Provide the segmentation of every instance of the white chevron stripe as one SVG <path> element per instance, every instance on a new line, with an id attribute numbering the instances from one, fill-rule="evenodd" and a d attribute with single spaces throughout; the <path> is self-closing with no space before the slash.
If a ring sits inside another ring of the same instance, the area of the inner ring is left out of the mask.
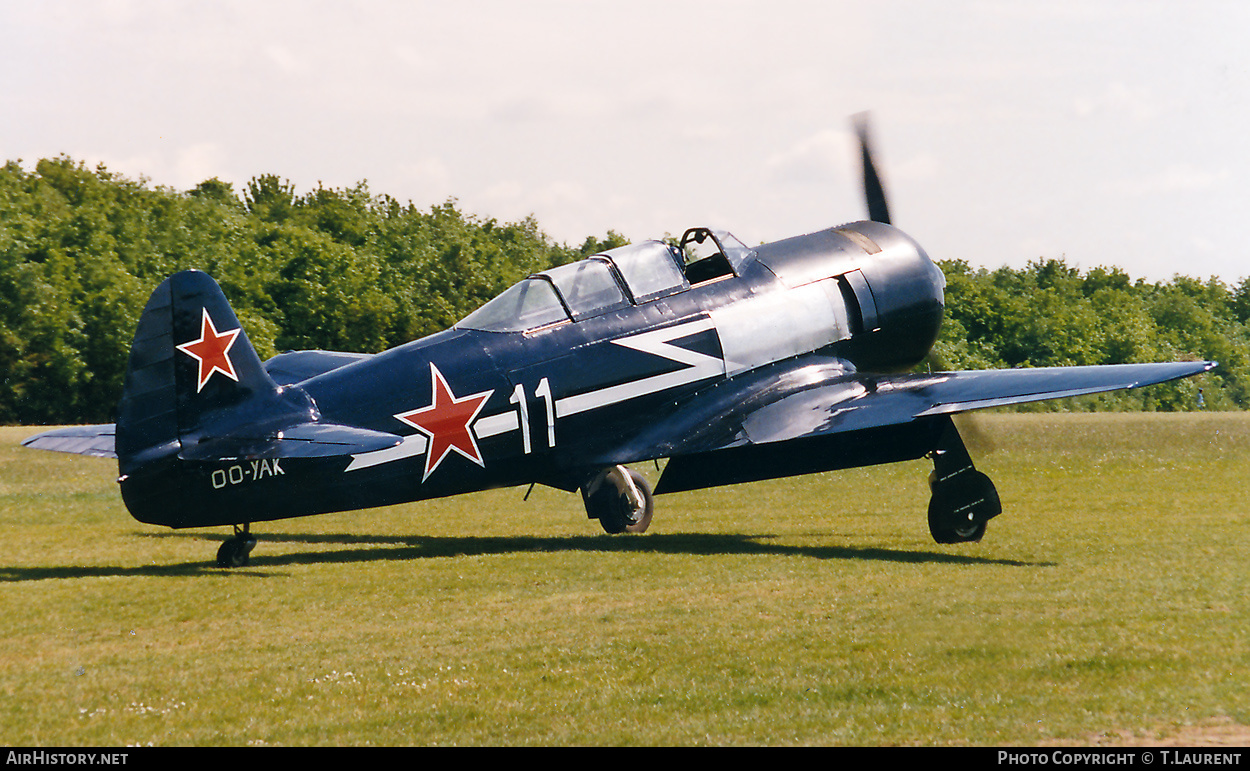
<path id="1" fill-rule="evenodd" d="M 689 365 L 687 368 L 560 399 L 555 402 L 557 418 L 603 407 L 724 374 L 726 365 L 723 359 L 673 346 L 670 341 L 713 329 L 714 325 L 709 317 L 697 321 L 614 340 L 614 344 L 651 354 L 676 362 Z"/>

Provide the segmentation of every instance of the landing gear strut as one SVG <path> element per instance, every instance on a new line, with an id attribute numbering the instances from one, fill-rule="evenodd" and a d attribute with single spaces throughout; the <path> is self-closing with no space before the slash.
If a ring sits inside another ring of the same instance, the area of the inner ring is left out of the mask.
<path id="1" fill-rule="evenodd" d="M 616 534 L 624 532 L 641 533 L 646 531 L 652 518 L 654 506 L 651 489 L 642 475 L 631 469 L 618 465 L 604 470 L 580 488 L 589 519 L 597 519 L 607 533 Z"/>
<path id="2" fill-rule="evenodd" d="M 241 528 L 237 525 L 233 526 L 234 536 L 223 542 L 217 553 L 217 566 L 222 567 L 243 567 L 248 565 L 250 554 L 257 544 L 257 540 L 250 532 L 250 523 L 245 523 Z"/>
<path id="3" fill-rule="evenodd" d="M 928 479 L 932 495 L 928 510 L 928 519 L 931 535 L 937 543 L 945 544 L 980 541 L 984 534 L 988 520 L 1002 513 L 1001 503 L 992 481 L 983 473 L 976 470 L 953 422 L 948 418 L 937 448 L 930 455 L 936 468 Z"/>

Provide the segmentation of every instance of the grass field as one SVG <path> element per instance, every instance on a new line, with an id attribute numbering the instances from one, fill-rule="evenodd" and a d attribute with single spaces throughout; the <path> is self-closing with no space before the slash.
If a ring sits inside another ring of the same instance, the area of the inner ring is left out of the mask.
<path id="1" fill-rule="evenodd" d="M 978 466 L 996 481 L 1005 507 L 982 543 L 941 548 L 930 541 L 925 521 L 927 461 L 660 497 L 651 533 L 610 538 L 584 517 L 578 496 L 547 489 L 513 489 L 400 507 L 262 524 L 251 568 L 216 569 L 215 550 L 227 531 L 167 531 L 134 522 L 122 507 L 109 461 L 25 450 L 17 444 L 31 429 L 0 428 L 0 530 L 8 547 L 0 566 L 0 741 L 12 745 L 506 745 L 753 744 L 946 745 L 1247 742 L 1250 719 L 1250 496 L 1250 414 L 983 415 L 978 423 L 995 448 L 977 453 Z"/>

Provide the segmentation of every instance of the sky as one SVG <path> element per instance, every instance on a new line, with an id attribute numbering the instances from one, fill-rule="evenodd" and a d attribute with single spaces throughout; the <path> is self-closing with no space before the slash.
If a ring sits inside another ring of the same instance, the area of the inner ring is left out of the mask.
<path id="1" fill-rule="evenodd" d="M 1133 277 L 1159 282 L 1178 274 L 1236 284 L 1250 269 L 1250 4 L 1236 0 L 864 1 L 536 0 L 516 1 L 318 0 L 0 0 L 0 154 L 32 170 L 39 157 L 65 156 L 182 191 L 215 176 L 241 192 L 253 176 L 271 173 L 292 181 L 298 193 L 367 182 L 370 190 L 426 209 L 454 197 L 462 211 L 507 222 L 533 214 L 549 237 L 573 245 L 612 229 L 632 240 L 660 237 L 700 225 L 729 230 L 752 245 L 866 218 L 850 115 L 868 110 L 894 223 L 919 241 L 934 259 L 960 259 L 990 269 L 1054 258 L 1078 268 L 1118 267 Z"/>

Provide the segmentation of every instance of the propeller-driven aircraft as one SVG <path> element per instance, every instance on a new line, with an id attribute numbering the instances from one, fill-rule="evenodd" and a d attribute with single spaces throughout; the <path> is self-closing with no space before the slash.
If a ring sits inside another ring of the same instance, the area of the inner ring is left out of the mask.
<path id="1" fill-rule="evenodd" d="M 25 440 L 28 447 L 117 458 L 122 499 L 138 521 L 175 528 L 233 526 L 216 559 L 221 566 L 245 566 L 256 543 L 251 523 L 538 483 L 581 494 L 587 514 L 610 533 L 645 532 L 653 515 L 653 492 L 630 464 L 667 458 L 654 495 L 926 457 L 934 462 L 927 522 L 937 543 L 977 542 L 1001 507 L 994 485 L 973 463 L 951 415 L 984 408 L 1150 385 L 1211 370 L 1214 361 L 917 373 L 937 338 L 944 311 L 944 276 L 917 242 L 892 225 L 863 122 L 858 125 L 870 219 L 750 248 L 725 230 L 688 229 L 676 245 L 657 240 L 628 245 L 524 278 L 449 329 L 375 355 L 321 351 L 286 352 L 262 363 L 218 285 L 202 271 L 177 272 L 156 288 L 138 322 L 115 424 L 54 429 Z"/>

